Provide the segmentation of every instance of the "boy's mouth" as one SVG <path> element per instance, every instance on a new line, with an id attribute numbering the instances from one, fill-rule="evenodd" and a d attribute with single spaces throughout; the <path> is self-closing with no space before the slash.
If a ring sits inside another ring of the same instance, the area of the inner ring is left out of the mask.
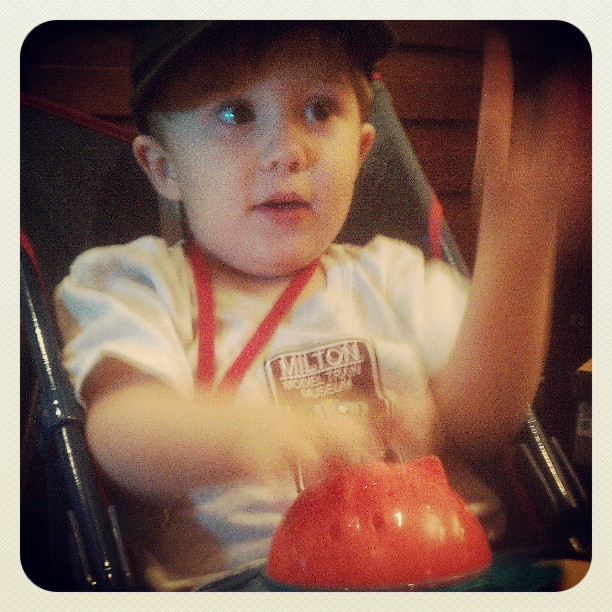
<path id="1" fill-rule="evenodd" d="M 289 194 L 275 194 L 268 199 L 254 207 L 255 211 L 262 213 L 270 220 L 278 224 L 287 225 L 295 224 L 305 219 L 312 209 L 311 205 L 308 201 L 294 193 Z"/>
<path id="2" fill-rule="evenodd" d="M 270 198 L 254 207 L 258 209 L 280 210 L 284 209 L 291 210 L 296 210 L 302 208 L 310 208 L 310 204 L 308 201 L 294 193 L 287 194 L 273 194 Z"/>

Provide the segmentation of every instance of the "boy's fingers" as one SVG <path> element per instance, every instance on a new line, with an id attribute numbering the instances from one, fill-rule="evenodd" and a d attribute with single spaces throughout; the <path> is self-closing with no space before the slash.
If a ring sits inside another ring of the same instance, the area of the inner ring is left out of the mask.
<path id="1" fill-rule="evenodd" d="M 347 415 L 279 412 L 267 413 L 254 408 L 241 424 L 241 434 L 234 437 L 233 444 L 240 444 L 242 448 L 237 454 L 237 470 L 260 481 L 273 479 L 294 469 L 298 465 L 302 465 L 311 473 L 325 474 L 331 462 L 350 463 L 374 460 L 377 456 L 377 441 L 373 432 L 366 422 Z"/>
<path id="2" fill-rule="evenodd" d="M 522 201 L 527 207 L 536 199 L 548 202 L 549 213 L 556 214 L 569 204 L 590 197 L 591 137 L 590 115 L 591 111 L 590 101 L 579 79 L 570 71 L 566 70 L 551 74 L 538 90 L 522 94 L 516 105 L 509 178 L 512 189 L 510 196 L 514 202 Z"/>
<path id="3" fill-rule="evenodd" d="M 371 460 L 376 456 L 377 442 L 375 435 L 371 427 L 365 421 L 347 416 L 335 415 L 330 418 L 326 418 L 322 426 L 321 438 L 322 450 L 327 460 L 336 460 L 350 462 L 366 461 Z"/>
<path id="4" fill-rule="evenodd" d="M 558 72 L 549 79 L 544 88 L 545 108 L 543 131 L 548 166 L 557 170 L 558 179 L 565 190 L 565 194 L 559 194 L 566 202 L 585 196 L 585 188 L 590 188 L 591 150 L 591 110 L 590 85 L 581 73 L 569 67 Z"/>

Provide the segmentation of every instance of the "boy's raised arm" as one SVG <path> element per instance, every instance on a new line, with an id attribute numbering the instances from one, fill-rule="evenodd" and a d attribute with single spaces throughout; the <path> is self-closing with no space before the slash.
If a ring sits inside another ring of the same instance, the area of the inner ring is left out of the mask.
<path id="1" fill-rule="evenodd" d="M 520 430 L 527 406 L 535 395 L 547 352 L 554 282 L 559 216 L 572 204 L 590 196 L 590 93 L 578 74 L 567 69 L 548 79 L 539 96 L 529 94 L 513 99 L 513 78 L 509 52 L 504 38 L 493 33 L 486 42 L 474 193 L 482 199 L 478 245 L 470 295 L 464 319 L 453 351 L 446 365 L 432 380 L 432 388 L 440 410 L 447 440 L 464 448 L 490 446 L 509 441 Z"/>

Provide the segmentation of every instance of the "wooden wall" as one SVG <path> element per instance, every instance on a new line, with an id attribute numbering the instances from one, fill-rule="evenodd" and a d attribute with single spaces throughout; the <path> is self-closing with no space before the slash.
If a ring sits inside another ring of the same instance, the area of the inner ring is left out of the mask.
<path id="1" fill-rule="evenodd" d="M 483 24 L 475 22 L 422 21 L 393 22 L 400 43 L 399 48 L 381 62 L 381 72 L 394 101 L 394 105 L 426 174 L 442 203 L 448 222 L 469 265 L 473 263 L 478 220 L 476 211 L 470 204 L 470 184 L 476 144 L 476 132 L 481 85 Z"/>

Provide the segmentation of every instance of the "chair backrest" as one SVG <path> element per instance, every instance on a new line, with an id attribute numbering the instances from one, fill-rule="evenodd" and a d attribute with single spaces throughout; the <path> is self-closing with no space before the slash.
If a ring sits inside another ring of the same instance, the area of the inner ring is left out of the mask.
<path id="1" fill-rule="evenodd" d="M 56 590 L 125 590 L 133 587 L 112 506 L 105 502 L 87 453 L 84 432 L 84 417 L 62 366 L 50 296 L 57 283 L 67 274 L 71 261 L 85 249 L 100 245 L 126 242 L 144 234 L 159 233 L 156 195 L 131 155 L 129 133 L 112 125 L 41 100 L 23 97 L 21 109 L 21 227 L 22 231 L 21 286 L 22 337 L 27 340 L 28 358 L 22 360 L 22 423 L 36 425 L 23 428 L 22 439 L 22 472 L 28 475 L 28 482 L 22 482 L 22 524 L 22 544 L 22 563 L 26 572 L 41 587 Z M 29 533 L 32 525 L 47 524 L 38 542 Z M 32 397 L 36 388 L 39 397 Z"/>
<path id="2" fill-rule="evenodd" d="M 159 233 L 156 195 L 133 158 L 130 145 L 131 136 L 129 131 L 63 107 L 23 95 L 21 109 L 21 229 L 25 232 L 35 249 L 47 289 L 51 291 L 66 274 L 70 263 L 79 253 L 94 246 L 126 242 L 141 235 Z"/>
<path id="3" fill-rule="evenodd" d="M 374 96 L 371 121 L 376 129 L 375 141 L 359 175 L 349 216 L 338 238 L 339 241 L 362 244 L 378 234 L 404 240 L 421 248 L 426 256 L 440 257 L 468 276 L 468 269 L 443 215 L 441 206 L 421 167 L 402 125 L 394 109 L 391 97 L 383 82 L 377 79 L 374 83 Z"/>

